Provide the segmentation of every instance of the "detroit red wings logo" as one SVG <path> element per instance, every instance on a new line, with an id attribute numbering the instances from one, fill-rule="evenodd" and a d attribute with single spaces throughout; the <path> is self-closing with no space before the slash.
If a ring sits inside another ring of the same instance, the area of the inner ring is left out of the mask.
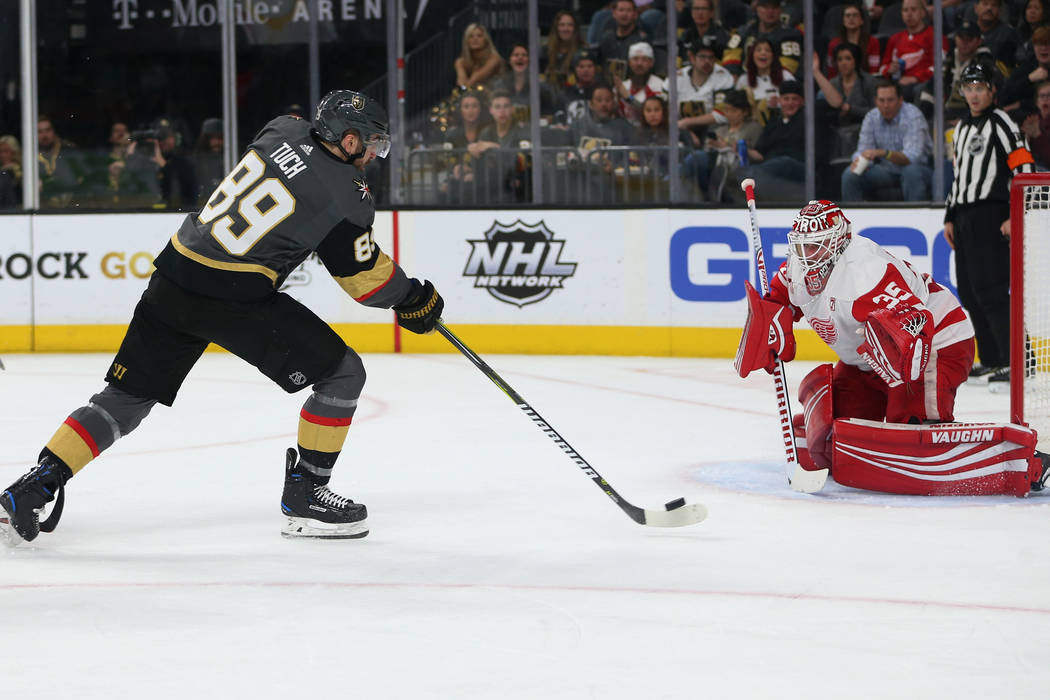
<path id="1" fill-rule="evenodd" d="M 809 319 L 809 324 L 822 340 L 829 345 L 833 345 L 837 339 L 837 331 L 833 322 L 829 319 L 814 319 Z"/>

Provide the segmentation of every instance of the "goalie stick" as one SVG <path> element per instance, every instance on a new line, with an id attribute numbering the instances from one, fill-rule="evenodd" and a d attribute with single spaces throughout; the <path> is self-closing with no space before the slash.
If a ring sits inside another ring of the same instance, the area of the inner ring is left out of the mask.
<path id="1" fill-rule="evenodd" d="M 793 433 L 789 393 L 787 387 L 783 362 L 778 358 L 774 367 L 773 376 L 785 453 L 789 484 L 794 490 L 805 493 L 814 493 L 822 490 L 828 475 L 828 469 L 811 471 L 803 468 L 799 461 Z M 770 291 L 762 244 L 756 217 L 755 180 L 746 177 L 740 184 L 741 188 L 745 193 L 749 217 L 748 217 L 755 260 L 757 267 L 761 293 L 764 297 Z"/>
<path id="2" fill-rule="evenodd" d="M 437 330 L 518 406 L 559 448 L 563 450 L 582 471 L 624 512 L 638 524 L 659 527 L 681 527 L 701 522 L 707 517 L 707 508 L 701 504 L 687 504 L 683 497 L 667 503 L 662 510 L 640 508 L 627 501 L 555 430 L 505 381 L 469 347 L 446 327 L 442 321 L 438 321 Z"/>

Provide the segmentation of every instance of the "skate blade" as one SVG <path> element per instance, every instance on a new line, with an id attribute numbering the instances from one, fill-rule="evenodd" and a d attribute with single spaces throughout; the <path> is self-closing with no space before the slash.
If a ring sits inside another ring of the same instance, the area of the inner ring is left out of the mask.
<path id="1" fill-rule="evenodd" d="M 281 533 L 284 538 L 349 539 L 365 537 L 369 532 L 367 520 L 341 524 L 325 523 L 314 519 L 285 516 Z"/>
<path id="2" fill-rule="evenodd" d="M 13 548 L 22 544 L 26 541 L 17 533 L 7 517 L 0 517 L 0 540 L 6 547 Z"/>

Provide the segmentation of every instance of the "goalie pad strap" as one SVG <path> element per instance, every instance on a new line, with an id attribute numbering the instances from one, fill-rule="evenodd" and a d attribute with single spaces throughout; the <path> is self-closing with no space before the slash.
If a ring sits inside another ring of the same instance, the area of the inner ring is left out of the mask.
<path id="1" fill-rule="evenodd" d="M 1023 496 L 1029 491 L 1032 480 L 1032 459 L 1037 438 L 1034 430 L 1013 424 L 991 423 L 947 423 L 923 425 L 891 424 L 860 419 L 839 419 L 834 421 L 833 438 L 833 475 L 838 483 L 856 488 L 891 493 L 917 495 L 979 495 L 1008 494 Z"/>
<path id="2" fill-rule="evenodd" d="M 795 357 L 795 341 L 792 329 L 792 313 L 790 308 L 779 303 L 761 298 L 749 281 L 744 281 L 748 303 L 748 314 L 734 365 L 740 377 L 747 377 L 753 370 L 764 369 L 771 374 L 778 358 L 786 363 Z"/>
<path id="3" fill-rule="evenodd" d="M 809 459 L 814 468 L 803 462 L 803 467 L 808 468 L 823 469 L 832 467 L 831 438 L 833 426 L 833 395 L 832 388 L 833 366 L 829 364 L 822 364 L 814 369 L 803 378 L 799 390 L 799 401 L 803 405 L 806 442 Z"/>

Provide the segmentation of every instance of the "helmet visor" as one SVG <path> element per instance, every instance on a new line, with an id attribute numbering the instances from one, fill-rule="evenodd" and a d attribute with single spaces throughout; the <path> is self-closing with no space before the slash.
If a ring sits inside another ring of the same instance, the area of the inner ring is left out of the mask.
<path id="1" fill-rule="evenodd" d="M 389 136 L 385 134 L 373 133 L 366 139 L 365 144 L 366 149 L 370 147 L 379 158 L 386 158 L 390 151 L 391 147 L 391 140 Z"/>

